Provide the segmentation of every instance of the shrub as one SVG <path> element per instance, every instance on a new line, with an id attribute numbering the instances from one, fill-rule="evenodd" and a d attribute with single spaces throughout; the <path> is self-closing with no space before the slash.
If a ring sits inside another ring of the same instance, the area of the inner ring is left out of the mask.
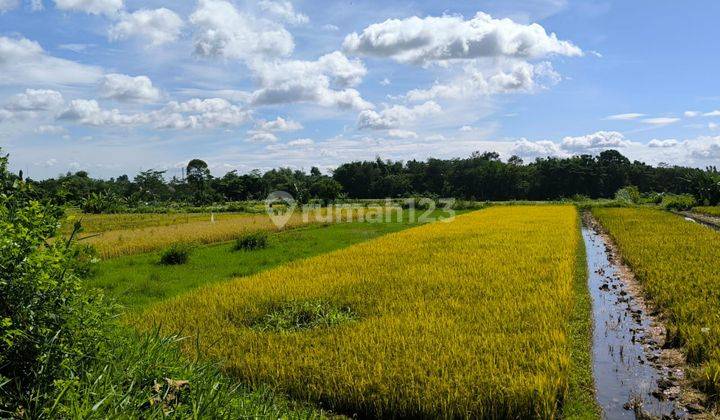
<path id="1" fill-rule="evenodd" d="M 665 195 L 662 200 L 661 205 L 664 208 L 668 210 L 680 211 L 683 210 L 689 210 L 696 205 L 696 201 L 693 195 L 687 194 L 683 194 L 681 195 Z"/>
<path id="2" fill-rule="evenodd" d="M 324 301 L 302 301 L 300 302 L 289 302 L 272 308 L 263 316 L 251 324 L 252 328 L 262 331 L 273 331 L 277 332 L 286 331 L 295 331 L 314 328 L 333 326 L 354 320 L 357 316 L 346 306 L 338 306 L 332 303 Z"/>
<path id="3" fill-rule="evenodd" d="M 160 263 L 166 265 L 179 265 L 187 263 L 192 250 L 191 245 L 182 243 L 177 243 L 172 245 L 163 252 L 160 259 Z"/>
<path id="4" fill-rule="evenodd" d="M 269 236 L 267 232 L 263 231 L 258 231 L 245 234 L 236 240 L 232 250 L 239 251 L 241 250 L 246 251 L 258 249 L 263 249 L 268 247 L 268 242 Z"/>
<path id="5" fill-rule="evenodd" d="M 76 375 L 78 365 L 82 360 L 93 357 L 104 336 L 105 319 L 109 317 L 111 308 L 104 303 L 100 294 L 84 290 L 81 281 L 74 271 L 73 258 L 77 253 L 72 241 L 80 227 L 78 222 L 68 239 L 47 240 L 56 234 L 62 212 L 56 206 L 36 200 L 34 192 L 23 180 L 10 174 L 7 169 L 8 159 L 6 155 L 0 159 L 0 264 L 0 371 L 0 417 L 23 415 L 33 418 L 37 416 L 43 404 L 51 398 L 55 381 Z"/>
<path id="6" fill-rule="evenodd" d="M 638 204 L 641 198 L 640 190 L 635 186 L 627 186 L 618 190 L 615 195 L 615 199 L 618 201 L 630 204 Z"/>

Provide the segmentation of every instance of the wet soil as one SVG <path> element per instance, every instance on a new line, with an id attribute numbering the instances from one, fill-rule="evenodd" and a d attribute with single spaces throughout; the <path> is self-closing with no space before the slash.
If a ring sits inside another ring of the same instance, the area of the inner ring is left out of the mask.
<path id="1" fill-rule="evenodd" d="M 684 368 L 685 361 L 681 351 L 664 348 L 665 329 L 658 315 L 644 299 L 640 287 L 629 269 L 622 262 L 612 242 L 590 215 L 585 214 L 582 232 L 586 248 L 588 268 L 588 284 L 593 303 L 593 370 L 597 400 L 603 411 L 604 418 L 611 419 L 655 418 L 691 418 L 698 407 L 697 396 L 688 389 Z"/>

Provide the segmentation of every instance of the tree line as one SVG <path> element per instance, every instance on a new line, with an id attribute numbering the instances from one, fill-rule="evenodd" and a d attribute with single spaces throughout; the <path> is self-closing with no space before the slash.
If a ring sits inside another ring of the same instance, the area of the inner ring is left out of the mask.
<path id="1" fill-rule="evenodd" d="M 144 170 L 131 179 L 127 174 L 107 180 L 91 178 L 87 172 L 79 171 L 40 181 L 31 181 L 46 198 L 61 204 L 85 205 L 90 212 L 115 201 L 130 206 L 141 204 L 175 202 L 194 205 L 263 199 L 272 191 L 280 190 L 288 192 L 301 202 L 312 200 L 399 198 L 416 196 L 443 197 L 483 201 L 524 200 L 554 200 L 581 196 L 589 198 L 612 198 L 621 187 L 634 186 L 642 193 L 693 194 L 699 203 L 714 205 L 720 203 L 720 174 L 715 166 L 703 169 L 662 164 L 653 166 L 637 161 L 632 162 L 616 150 L 606 150 L 596 156 L 582 155 L 565 158 L 539 158 L 527 164 L 516 155 L 503 162 L 497 152 L 476 152 L 467 158 L 396 161 L 378 159 L 371 161 L 356 161 L 342 164 L 329 175 L 323 175 L 316 166 L 308 172 L 286 168 L 273 169 L 263 173 L 257 170 L 244 174 L 232 170 L 221 177 L 213 176 L 204 160 L 194 159 L 187 164 L 185 177 L 165 179 L 165 170 Z"/>

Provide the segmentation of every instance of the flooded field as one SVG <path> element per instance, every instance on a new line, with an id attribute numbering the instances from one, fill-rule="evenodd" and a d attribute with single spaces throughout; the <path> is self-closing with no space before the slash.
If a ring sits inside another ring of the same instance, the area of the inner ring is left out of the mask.
<path id="1" fill-rule="evenodd" d="M 648 312 L 634 285 L 627 282 L 620 267 L 616 262 L 604 238 L 593 227 L 583 227 L 582 232 L 586 247 L 589 278 L 589 288 L 593 302 L 592 314 L 594 321 L 593 344 L 593 370 L 598 402 L 605 418 L 613 419 L 632 418 L 647 416 L 656 417 L 684 417 L 686 412 L 675 403 L 681 392 L 677 382 L 683 378 L 682 369 L 675 368 L 661 348 L 662 329 Z"/>

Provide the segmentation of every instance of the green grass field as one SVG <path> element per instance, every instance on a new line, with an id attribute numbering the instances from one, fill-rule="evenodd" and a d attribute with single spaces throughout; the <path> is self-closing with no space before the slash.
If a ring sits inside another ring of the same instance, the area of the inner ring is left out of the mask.
<path id="1" fill-rule="evenodd" d="M 187 264 L 174 266 L 159 265 L 160 253 L 154 252 L 117 258 L 103 261 L 98 264 L 97 274 L 88 280 L 88 286 L 100 288 L 123 305 L 130 308 L 141 307 L 162 300 L 203 285 L 250 275 L 296 260 L 328 252 L 410 227 L 414 225 L 406 221 L 402 224 L 396 221 L 392 223 L 363 223 L 359 222 L 309 226 L 272 234 L 269 248 L 251 251 L 232 251 L 232 242 L 199 246 L 194 249 Z"/>

